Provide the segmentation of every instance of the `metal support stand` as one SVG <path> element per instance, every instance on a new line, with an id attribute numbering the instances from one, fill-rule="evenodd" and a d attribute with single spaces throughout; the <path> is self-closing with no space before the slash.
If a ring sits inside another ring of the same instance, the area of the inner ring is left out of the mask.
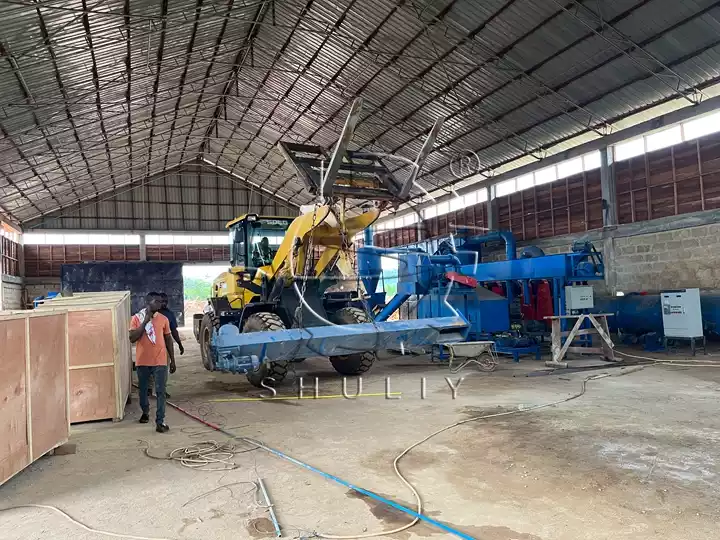
<path id="1" fill-rule="evenodd" d="M 546 366 L 568 368 L 568 363 L 562 361 L 568 352 L 583 354 L 601 354 L 606 361 L 616 361 L 614 354 L 614 345 L 611 339 L 606 317 L 614 314 L 608 313 L 600 314 L 586 314 L 544 317 L 552 322 L 552 337 L 551 348 L 553 360 L 546 362 Z M 572 346 L 573 341 L 576 337 L 591 334 L 599 334 L 601 347 L 582 347 Z M 561 322 L 568 319 L 577 319 L 571 331 L 563 331 Z M 587 319 L 593 327 L 582 329 L 582 325 Z M 563 345 L 563 336 L 565 340 Z"/>
<path id="2" fill-rule="evenodd" d="M 697 348 L 697 342 L 701 340 L 703 352 L 707 356 L 706 341 L 706 336 L 696 337 L 683 337 L 663 336 L 663 347 L 668 355 L 670 351 L 668 348 L 667 343 L 668 339 L 675 340 L 688 340 L 690 343 L 692 357 L 696 356 Z"/>

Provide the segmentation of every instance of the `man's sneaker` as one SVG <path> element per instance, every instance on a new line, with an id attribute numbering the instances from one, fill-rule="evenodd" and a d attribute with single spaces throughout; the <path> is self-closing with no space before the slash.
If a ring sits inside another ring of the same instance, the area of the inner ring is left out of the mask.
<path id="1" fill-rule="evenodd" d="M 157 424 L 156 427 L 156 431 L 160 433 L 165 433 L 169 431 L 169 426 L 165 424 Z"/>
<path id="2" fill-rule="evenodd" d="M 149 418 L 148 414 L 144 413 L 140 416 L 139 423 L 143 423 L 144 424 L 149 422 Z"/>

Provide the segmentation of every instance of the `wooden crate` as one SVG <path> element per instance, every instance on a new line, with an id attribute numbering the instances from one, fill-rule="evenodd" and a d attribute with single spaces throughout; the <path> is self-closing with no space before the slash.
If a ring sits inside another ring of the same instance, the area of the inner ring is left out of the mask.
<path id="1" fill-rule="evenodd" d="M 0 428 L 0 485 L 54 448 L 68 441 L 69 435 L 69 394 L 68 359 L 65 345 L 68 320 L 67 313 L 39 313 L 28 311 L 15 314 L 0 314 Z"/>
<path id="2" fill-rule="evenodd" d="M 39 305 L 36 312 L 62 311 L 67 313 L 68 321 L 67 343 L 70 387 L 70 419 L 72 423 L 106 419 L 121 420 L 131 391 L 132 354 L 129 340 L 130 306 L 130 292 L 115 292 L 78 293 L 70 297 L 57 297 Z"/>

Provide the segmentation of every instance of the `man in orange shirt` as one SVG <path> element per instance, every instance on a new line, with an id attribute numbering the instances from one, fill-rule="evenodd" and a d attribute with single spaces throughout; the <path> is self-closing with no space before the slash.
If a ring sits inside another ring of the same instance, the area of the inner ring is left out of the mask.
<path id="1" fill-rule="evenodd" d="M 149 293 L 146 297 L 146 307 L 132 317 L 130 326 L 129 337 L 131 343 L 136 343 L 136 368 L 139 385 L 139 397 L 142 414 L 139 423 L 149 423 L 149 404 L 148 391 L 150 380 L 154 378 L 157 400 L 156 423 L 156 431 L 163 433 L 170 429 L 164 422 L 165 413 L 166 387 L 168 368 L 168 358 L 170 373 L 174 373 L 176 369 L 171 333 L 168 319 L 159 312 L 162 304 L 158 293 Z"/>

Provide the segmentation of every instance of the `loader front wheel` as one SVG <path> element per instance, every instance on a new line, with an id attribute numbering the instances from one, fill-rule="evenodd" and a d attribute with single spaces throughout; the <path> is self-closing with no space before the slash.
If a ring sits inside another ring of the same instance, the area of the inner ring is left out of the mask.
<path id="1" fill-rule="evenodd" d="M 359 375 L 366 372 L 371 368 L 377 357 L 375 352 L 364 352 L 352 354 L 328 357 L 334 369 L 339 373 L 343 375 Z M 347 307 L 339 310 L 334 314 L 333 321 L 337 324 L 353 324 L 370 323 L 371 319 L 364 310 L 354 307 Z"/>
<path id="2" fill-rule="evenodd" d="M 291 362 L 287 361 L 279 361 L 275 362 L 264 362 L 255 370 L 248 371 L 246 375 L 249 382 L 256 387 L 262 387 L 263 381 L 266 386 L 273 387 L 279 385 L 286 377 L 291 366 Z M 286 327 L 280 318 L 275 314 L 267 312 L 260 312 L 252 315 L 248 317 L 242 329 L 243 333 L 251 332 L 284 330 Z"/>
<path id="3" fill-rule="evenodd" d="M 215 363 L 213 354 L 210 346 L 211 338 L 213 330 L 219 328 L 219 322 L 216 316 L 206 313 L 205 313 L 201 321 L 199 331 L 198 340 L 200 347 L 201 357 L 203 365 L 208 371 L 213 371 Z"/>

